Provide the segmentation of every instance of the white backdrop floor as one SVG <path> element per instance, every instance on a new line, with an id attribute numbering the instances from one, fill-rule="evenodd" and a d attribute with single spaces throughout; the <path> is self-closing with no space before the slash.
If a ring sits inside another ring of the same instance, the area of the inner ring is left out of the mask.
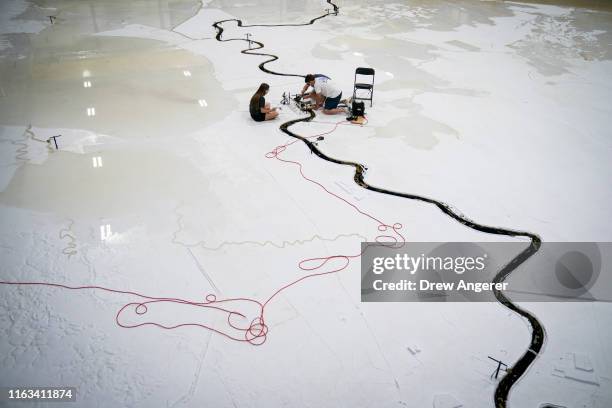
<path id="1" fill-rule="evenodd" d="M 201 301 L 212 292 L 219 299 L 246 297 L 264 301 L 279 287 L 305 274 L 297 267 L 300 259 L 359 251 L 359 242 L 376 238 L 378 225 L 299 176 L 297 168 L 264 156 L 289 140 L 277 127 L 298 114 L 287 107 L 273 123 L 253 123 L 248 114 L 248 100 L 261 81 L 272 85 L 268 100 L 277 105 L 283 92 L 298 92 L 304 81 L 300 78 L 270 76 L 256 68 L 262 58 L 241 54 L 243 42 L 217 42 L 212 22 L 240 17 L 245 24 L 304 23 L 331 7 L 321 0 L 116 1 L 4 0 L 0 10 L 0 280 L 53 282 L 68 285 L 96 285 L 151 295 Z M 611 241 L 612 125 L 612 12 L 599 2 L 410 1 L 398 2 L 337 0 L 341 13 L 304 27 L 224 27 L 227 38 L 251 35 L 280 59 L 267 67 L 280 72 L 328 74 L 350 95 L 356 66 L 376 68 L 375 96 L 366 127 L 339 126 L 318 147 L 332 156 L 368 164 L 368 183 L 443 200 L 480 223 L 535 232 L 546 241 Z M 166 330 L 149 326 L 126 330 L 115 325 L 115 313 L 135 297 L 98 291 L 68 291 L 57 288 L 0 286 L 0 385 L 67 385 L 79 387 L 79 407 L 175 407 L 490 407 L 495 386 L 488 354 L 512 363 L 524 352 L 530 336 L 527 324 L 498 304 L 361 303 L 359 261 L 338 274 L 307 280 L 275 297 L 266 308 L 267 341 L 259 348 L 195 326 Z M 568 407 L 608 407 L 612 405 L 612 308 L 609 303 L 568 304 L 541 303 L 526 305 L 544 323 L 548 336 L 544 352 L 510 395 L 510 407 L 539 407 L 543 402 Z M 430 206 L 361 190 L 352 183 L 352 170 L 324 162 L 296 142 L 282 156 L 302 163 L 304 173 L 387 223 L 401 222 L 407 241 L 491 241 L 500 239 L 471 231 Z M 235 336 L 223 315 L 180 304 L 163 304 L 146 314 L 146 319 L 170 325 L 198 322 Z M 345 118 L 318 115 L 316 121 L 291 128 L 304 136 L 327 132 Z M 588 380 L 572 378 L 573 358 L 590 360 L 594 371 Z M 59 152 L 40 141 L 58 134 Z M 252 317 L 252 304 L 242 302 L 240 311 Z"/>

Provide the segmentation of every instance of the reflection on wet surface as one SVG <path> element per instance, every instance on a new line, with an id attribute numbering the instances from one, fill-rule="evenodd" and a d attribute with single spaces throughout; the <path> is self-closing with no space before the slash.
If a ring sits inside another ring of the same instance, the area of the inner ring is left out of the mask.
<path id="1" fill-rule="evenodd" d="M 280 23 L 303 22 L 321 14 L 321 11 L 327 9 L 331 10 L 331 6 L 323 1 L 315 0 L 296 1 L 292 0 L 213 0 L 206 6 L 210 8 L 219 8 L 244 20 L 245 24 L 266 23 Z"/>
<path id="2" fill-rule="evenodd" d="M 94 0 L 77 1 L 55 0 L 34 0 L 31 12 L 37 12 L 46 21 L 46 15 L 51 14 L 57 16 L 57 24 L 66 26 L 68 22 L 70 26 L 66 32 L 78 32 L 82 34 L 86 34 L 115 29 L 127 24 L 141 24 L 164 29 L 169 29 L 179 24 L 196 12 L 200 5 L 200 1 L 194 0 L 136 0 L 127 2 L 121 1 L 110 1 L 102 2 Z M 53 9 L 58 10 L 52 14 Z"/>
<path id="3" fill-rule="evenodd" d="M 320 58 L 337 59 L 342 59 L 342 54 L 348 52 L 358 52 L 357 56 L 363 56 L 373 58 L 377 58 L 383 56 L 390 56 L 398 58 L 412 58 L 422 60 L 433 59 L 432 51 L 436 48 L 426 44 L 422 44 L 390 38 L 380 39 L 368 39 L 345 35 L 340 35 L 327 42 L 318 45 L 313 51 L 313 56 Z M 384 43 L 384 47 L 380 46 Z"/>
<path id="4" fill-rule="evenodd" d="M 64 127 L 83 128 L 120 137 L 159 137 L 185 134 L 222 115 L 232 103 L 232 98 L 227 96 L 217 81 L 212 80 L 212 67 L 204 58 L 195 56 L 186 51 L 158 46 L 157 41 L 113 38 L 94 38 L 88 48 L 97 49 L 94 54 L 81 56 L 65 54 L 37 55 L 9 64 L 2 64 L 2 76 L 12 78 L 11 82 L 3 86 L 6 97 L 0 99 L 0 123 L 17 125 L 30 123 L 43 127 Z M 207 109 L 203 109 L 198 100 L 208 99 Z M 187 69 L 191 74 L 188 78 L 182 73 Z"/>
<path id="5" fill-rule="evenodd" d="M 0 204 L 75 217 L 107 217 L 130 214 L 137 214 L 164 198 L 171 201 L 177 200 L 196 201 L 207 191 L 208 181 L 200 176 L 198 169 L 173 155 L 157 150 L 133 150 L 128 149 L 107 151 L 102 154 L 82 155 L 61 152 L 49 156 L 44 165 L 25 164 L 18 169 L 7 188 L 0 195 Z"/>
<path id="6" fill-rule="evenodd" d="M 612 56 L 612 31 L 612 13 L 608 12 L 599 13 L 586 9 L 563 9 L 555 15 L 547 15 L 543 13 L 534 13 L 535 19 L 525 23 L 530 32 L 521 40 L 507 45 L 512 49 L 516 50 L 517 54 L 527 59 L 532 66 L 536 68 L 539 73 L 550 76 L 559 75 L 570 71 L 571 60 L 580 59 L 587 61 L 598 60 L 610 60 Z"/>
<path id="7" fill-rule="evenodd" d="M 543 75 L 557 75 L 566 71 L 570 64 L 567 59 L 608 60 L 612 58 L 612 2 L 560 2 L 564 7 L 549 6 L 544 10 L 524 2 L 477 2 L 465 1 L 449 2 L 432 0 L 428 1 L 413 1 L 405 3 L 391 3 L 380 1 L 349 3 L 343 8 L 349 17 L 342 20 L 342 25 L 350 28 L 355 34 L 351 37 L 339 37 L 315 48 L 315 56 L 327 59 L 339 59 L 341 54 L 347 47 L 364 48 L 371 51 L 368 63 L 376 65 L 375 58 L 383 52 L 389 55 L 413 57 L 422 60 L 427 60 L 436 55 L 436 48 L 428 44 L 410 44 L 403 40 L 403 47 L 396 46 L 389 36 L 421 29 L 447 32 L 457 29 L 461 26 L 494 25 L 496 19 L 515 16 L 519 11 L 527 15 L 523 22 L 514 29 L 525 31 L 525 36 L 519 41 L 505 44 L 527 60 Z M 477 51 L 482 49 L 477 45 L 453 39 L 446 43 L 467 51 Z M 422 54 L 424 46 L 430 46 L 424 59 Z M 482 38 L 483 43 L 487 45 L 486 38 Z"/>
<path id="8" fill-rule="evenodd" d="M 204 58 L 157 41 L 93 36 L 89 34 L 120 27 L 126 24 L 137 23 L 169 29 L 193 15 L 198 9 L 198 3 L 193 1 L 156 2 L 153 8 L 151 2 L 119 2 L 102 5 L 97 2 L 42 2 L 28 8 L 28 18 L 41 19 L 56 9 L 58 18 L 56 24 L 50 25 L 39 34 L 7 34 L 2 37 L 9 44 L 1 53 L 6 57 L 0 59 L 0 71 L 2 95 L 0 99 L 0 124 L 22 126 L 30 123 L 36 126 L 81 128 L 124 138 L 170 137 L 191 132 L 221 117 L 234 102 L 213 77 L 211 64 Z M 192 74 L 188 78 L 183 73 L 186 69 Z"/>
<path id="9" fill-rule="evenodd" d="M 441 137 L 448 137 L 457 138 L 459 132 L 442 123 L 414 113 L 407 113 L 405 116 L 391 121 L 387 125 L 376 130 L 376 137 L 400 137 L 408 145 L 416 149 L 425 150 L 432 150 L 439 142 Z M 410 132 L 405 131 L 410 128 Z"/>

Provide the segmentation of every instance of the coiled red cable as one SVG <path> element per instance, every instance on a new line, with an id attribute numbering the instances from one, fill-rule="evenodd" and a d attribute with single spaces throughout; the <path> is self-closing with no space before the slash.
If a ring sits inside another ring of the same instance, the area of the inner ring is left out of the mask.
<path id="1" fill-rule="evenodd" d="M 261 345 L 266 341 L 269 329 L 265 322 L 265 308 L 277 295 L 289 288 L 307 279 L 337 273 L 347 268 L 352 260 L 360 257 L 367 247 L 356 254 L 343 254 L 303 259 L 298 264 L 299 269 L 309 273 L 278 288 L 265 301 L 244 297 L 218 299 L 214 294 L 207 294 L 202 301 L 170 297 L 155 297 L 132 291 L 114 289 L 95 285 L 73 286 L 48 282 L 18 282 L 0 281 L 1 285 L 28 286 L 41 286 L 73 290 L 97 290 L 112 293 L 132 296 L 141 299 L 126 304 L 117 311 L 115 318 L 116 324 L 123 328 L 133 328 L 148 326 L 169 330 L 185 327 L 199 327 L 221 335 L 229 339 L 254 345 Z M 130 323 L 122 320 L 122 316 L 130 310 L 135 318 L 147 314 L 150 306 L 165 303 L 180 304 L 225 314 L 227 325 L 225 330 L 201 323 L 193 322 L 168 325 L 153 321 Z M 275 159 L 283 163 L 297 166 L 300 174 L 303 179 L 317 186 L 331 196 L 345 203 L 357 212 L 377 223 L 379 235 L 375 237 L 376 242 L 391 246 L 402 245 L 406 242 L 400 231 L 402 227 L 401 223 L 388 224 L 360 208 L 345 198 L 329 190 L 321 183 L 309 177 L 304 173 L 302 164 L 298 161 L 285 159 L 280 156 L 288 147 L 298 141 L 297 139 L 278 146 L 264 156 L 268 159 Z M 232 306 L 240 303 L 254 304 L 258 308 L 255 317 L 249 320 L 246 314 L 239 311 Z M 327 135 L 336 130 L 339 125 L 348 123 L 343 121 L 336 123 L 330 131 L 306 137 L 309 139 Z M 331 261 L 343 261 L 338 265 L 325 268 Z"/>

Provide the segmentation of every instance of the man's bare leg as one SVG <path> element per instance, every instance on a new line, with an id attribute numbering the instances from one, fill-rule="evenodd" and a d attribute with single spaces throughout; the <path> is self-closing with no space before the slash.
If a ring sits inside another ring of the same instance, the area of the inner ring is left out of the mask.
<path id="1" fill-rule="evenodd" d="M 329 115 L 334 115 L 340 113 L 346 113 L 346 109 L 344 108 L 336 108 L 332 109 L 325 109 L 324 108 L 323 113 Z"/>
<path id="2" fill-rule="evenodd" d="M 278 112 L 276 111 L 271 111 L 265 114 L 265 120 L 270 120 L 274 119 L 278 116 Z"/>

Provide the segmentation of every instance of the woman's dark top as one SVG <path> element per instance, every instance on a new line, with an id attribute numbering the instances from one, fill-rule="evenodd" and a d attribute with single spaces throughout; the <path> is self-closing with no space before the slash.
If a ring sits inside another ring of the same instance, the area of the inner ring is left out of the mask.
<path id="1" fill-rule="evenodd" d="M 253 104 L 250 104 L 250 114 L 252 118 L 256 121 L 265 121 L 265 114 L 261 112 L 261 109 L 265 107 L 265 99 L 262 95 L 259 99 L 259 103 L 258 106 L 254 107 Z"/>

